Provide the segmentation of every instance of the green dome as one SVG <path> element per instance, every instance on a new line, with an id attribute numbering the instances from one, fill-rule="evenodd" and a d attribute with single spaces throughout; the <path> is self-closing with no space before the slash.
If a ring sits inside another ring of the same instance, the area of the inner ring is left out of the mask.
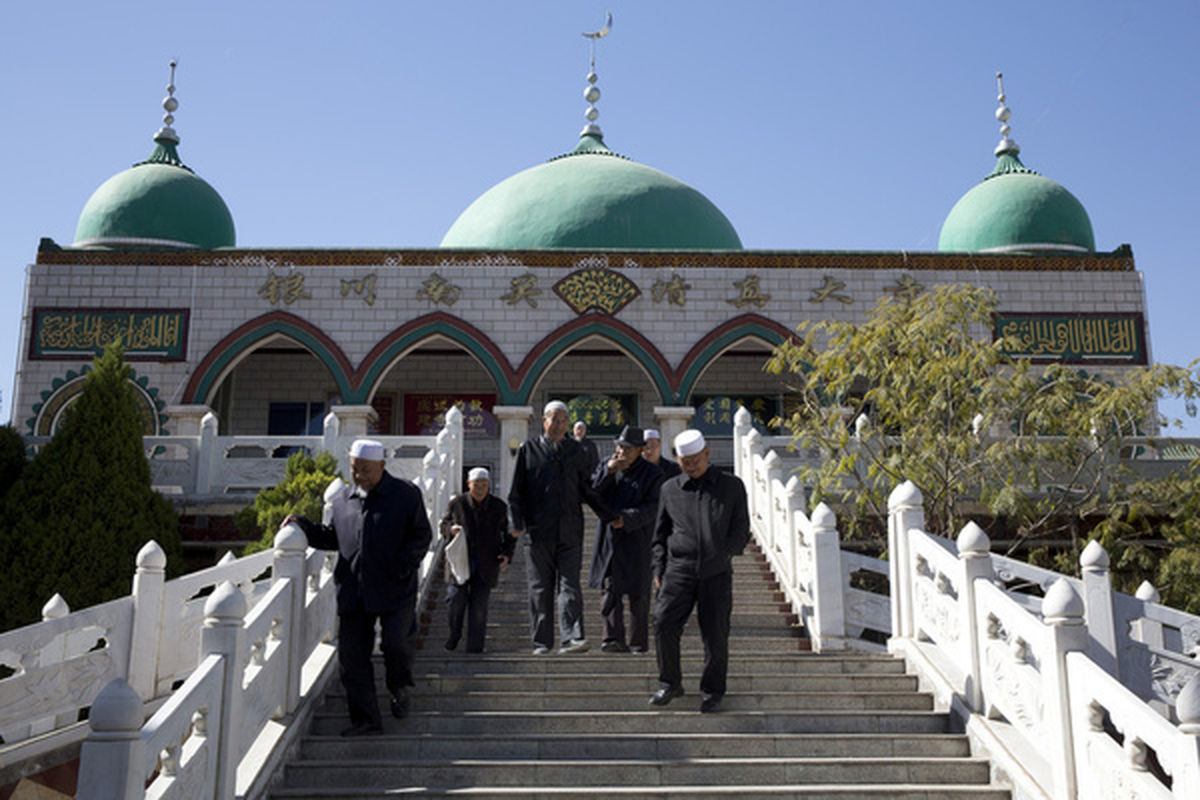
<path id="1" fill-rule="evenodd" d="M 442 239 L 441 247 L 493 249 L 558 248 L 659 249 L 742 249 L 741 241 L 727 217 L 701 193 L 667 174 L 612 153 L 597 134 L 585 133 L 573 152 L 515 174 L 485 192 L 461 214 Z"/>
<path id="2" fill-rule="evenodd" d="M 999 153 L 996 168 L 980 183 L 967 192 L 951 210 L 942 226 L 938 247 L 940 251 L 1044 251 L 1091 252 L 1095 248 L 1093 229 L 1086 210 L 1077 198 L 1059 184 L 1025 167 L 1013 149 Z"/>
<path id="3" fill-rule="evenodd" d="M 168 139 L 157 139 L 158 146 L 151 158 L 111 177 L 96 190 L 87 202 L 77 224 L 74 247 L 179 247 L 208 249 L 235 246 L 235 225 L 228 208 L 218 193 L 180 161 L 173 142 Z"/>

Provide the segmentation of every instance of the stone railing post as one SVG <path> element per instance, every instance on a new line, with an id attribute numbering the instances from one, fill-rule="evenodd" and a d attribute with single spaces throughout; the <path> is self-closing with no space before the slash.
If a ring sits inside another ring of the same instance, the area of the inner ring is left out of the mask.
<path id="1" fill-rule="evenodd" d="M 923 497 L 918 488 L 910 481 L 906 481 L 895 488 L 889 497 L 888 508 L 889 568 L 892 621 L 892 636 L 910 639 L 913 635 L 911 569 L 908 544 L 908 531 L 913 528 L 924 529 Z"/>
<path id="2" fill-rule="evenodd" d="M 301 685 L 301 673 L 305 657 L 304 648 L 306 581 L 305 555 L 307 546 L 306 537 L 297 525 L 286 525 L 279 530 L 274 539 L 273 582 L 290 581 L 290 602 L 286 629 L 287 671 L 284 712 L 288 714 L 293 713 L 299 705 Z"/>
<path id="3" fill-rule="evenodd" d="M 497 454 L 498 476 L 494 476 L 492 490 L 498 497 L 505 498 L 510 490 L 514 471 L 516 454 L 521 444 L 528 436 L 529 424 L 534 412 L 532 406 L 493 406 L 492 413 L 500 422 L 499 450 Z"/>
<path id="4" fill-rule="evenodd" d="M 1065 800 L 1073 800 L 1077 795 L 1073 734 L 1071 720 L 1066 657 L 1068 653 L 1087 651 L 1089 637 L 1084 618 L 1084 603 L 1067 580 L 1060 577 L 1050 588 L 1043 599 L 1042 612 L 1047 634 L 1047 646 L 1041 666 L 1044 729 L 1048 738 L 1039 744 L 1051 766 L 1052 776 L 1053 796 Z"/>
<path id="5" fill-rule="evenodd" d="M 242 688 L 245 659 L 244 619 L 248 605 L 241 592 L 228 580 L 218 585 L 204 605 L 205 618 L 202 631 L 200 661 L 207 655 L 218 654 L 224 658 L 219 714 L 209 710 L 209 734 L 216 730 L 216 773 L 213 784 L 216 788 L 216 797 L 235 797 L 237 765 L 240 759 Z"/>
<path id="6" fill-rule="evenodd" d="M 965 695 L 972 711 L 982 714 L 984 710 L 982 688 L 981 650 L 983 644 L 977 622 L 977 580 L 989 581 L 992 574 L 990 540 L 982 529 L 974 522 L 969 522 L 961 531 L 956 541 L 962 574 L 962 584 L 959 597 L 964 635 L 960 639 L 961 645 L 967 649 L 968 671 Z"/>
<path id="7" fill-rule="evenodd" d="M 88 724 L 91 731 L 82 746 L 77 783 L 77 800 L 140 800 L 144 797 L 145 786 L 144 763 L 144 745 L 141 739 L 141 728 L 143 724 L 143 704 L 141 699 L 128 683 L 119 678 L 109 683 L 94 699 L 89 713 Z"/>
<path id="8" fill-rule="evenodd" d="M 349 463 L 349 445 L 342 446 L 343 440 L 364 437 L 369 434 L 372 426 L 378 421 L 378 414 L 371 405 L 332 405 L 329 411 L 337 417 L 337 423 L 333 448 L 329 451 L 338 459 L 339 468 L 345 476 L 350 474 Z"/>
<path id="9" fill-rule="evenodd" d="M 787 579 L 793 587 L 797 587 L 799 572 L 799 534 L 797 530 L 797 520 L 798 516 L 807 512 L 803 484 L 798 476 L 793 475 L 785 485 L 787 513 L 787 526 L 781 535 L 785 536 L 786 548 L 786 561 Z"/>
<path id="10" fill-rule="evenodd" d="M 733 437 L 735 473 L 744 480 L 749 469 L 750 465 L 745 462 L 745 455 L 744 444 L 746 435 L 753 429 L 752 416 L 745 407 L 740 405 L 734 415 Z M 664 447 L 668 444 L 664 436 Z"/>
<path id="11" fill-rule="evenodd" d="M 844 599 L 846 584 L 843 575 L 840 543 L 836 525 L 836 517 L 830 508 L 822 502 L 814 509 L 811 520 L 813 562 L 812 581 L 813 616 L 815 631 L 811 631 L 814 648 L 819 652 L 846 649 Z"/>
<path id="12" fill-rule="evenodd" d="M 1164 647 L 1162 623 L 1142 615 L 1132 623 L 1133 633 L 1137 640 L 1150 647 L 1160 649 Z M 1136 591 L 1135 597 L 1144 603 L 1157 604 L 1161 602 L 1161 597 L 1154 586 L 1147 581 L 1143 581 Z"/>
<path id="13" fill-rule="evenodd" d="M 66 711 L 54 716 L 49 716 L 29 721 L 29 735 L 34 736 L 70 725 L 77 721 L 77 712 Z M 42 648 L 40 656 L 40 666 L 45 667 L 65 661 L 68 657 L 67 636 L 63 636 Z M 48 621 L 63 618 L 70 614 L 70 606 L 60 594 L 56 593 L 41 608 L 42 621 Z"/>
<path id="14" fill-rule="evenodd" d="M 462 489 L 464 422 L 464 416 L 459 406 L 452 406 L 446 413 L 446 423 L 442 432 L 447 434 L 447 447 L 446 454 L 449 460 L 446 477 L 448 485 L 445 498 L 447 502 L 455 495 L 461 493 Z"/>
<path id="15" fill-rule="evenodd" d="M 1089 639 L 1088 654 L 1092 660 L 1114 678 L 1120 679 L 1118 656 L 1119 649 L 1117 640 L 1108 554 L 1097 540 L 1092 540 L 1084 549 L 1080 557 L 1084 594 L 1085 616 Z"/>
<path id="16" fill-rule="evenodd" d="M 1177 769 L 1174 775 L 1174 783 L 1175 787 L 1200 786 L 1200 675 L 1193 676 L 1176 698 L 1176 712 L 1179 722 L 1178 729 L 1184 739 L 1177 763 Z"/>
<path id="17" fill-rule="evenodd" d="M 156 541 L 151 540 L 140 549 L 136 558 L 136 570 L 132 585 L 133 617 L 129 656 L 128 679 L 130 685 L 139 696 L 153 699 L 157 693 L 157 673 L 160 645 L 165 635 L 174 633 L 163 630 L 163 617 L 166 554 Z"/>
<path id="18" fill-rule="evenodd" d="M 748 510 L 753 524 L 758 523 L 757 527 L 761 530 L 761 521 L 763 516 L 764 496 L 764 474 L 757 470 L 755 456 L 761 456 L 765 448 L 761 441 L 761 436 L 756 430 L 752 430 L 744 437 L 745 447 L 745 461 L 746 477 L 744 481 L 746 485 L 748 497 Z"/>
<path id="19" fill-rule="evenodd" d="M 218 429 L 219 423 L 216 415 L 210 412 L 203 416 L 200 426 L 199 444 L 195 467 L 196 471 L 195 487 L 197 495 L 205 495 L 213 493 L 214 480 L 217 467 L 223 460 L 223 453 L 219 453 L 216 440 L 218 435 Z"/>
<path id="20" fill-rule="evenodd" d="M 765 491 L 764 496 L 766 507 L 763 520 L 767 529 L 767 542 L 773 553 L 780 553 L 782 538 L 787 536 L 787 529 L 780 526 L 781 516 L 777 511 L 786 511 L 786 504 L 784 498 L 777 495 L 777 485 L 782 488 L 782 473 L 783 469 L 782 460 L 774 450 L 768 452 L 763 462 Z"/>
<path id="21" fill-rule="evenodd" d="M 339 469 L 340 467 L 340 453 L 338 449 L 338 441 L 340 437 L 341 425 L 339 418 L 334 412 L 330 411 L 323 419 L 322 440 L 322 449 L 339 459 Z"/>
<path id="22" fill-rule="evenodd" d="M 439 518 L 445 509 L 441 504 L 443 500 L 441 496 L 442 485 L 441 462 L 435 450 L 429 450 L 422 460 L 422 474 L 420 484 L 425 498 L 427 514 L 431 519 Z"/>

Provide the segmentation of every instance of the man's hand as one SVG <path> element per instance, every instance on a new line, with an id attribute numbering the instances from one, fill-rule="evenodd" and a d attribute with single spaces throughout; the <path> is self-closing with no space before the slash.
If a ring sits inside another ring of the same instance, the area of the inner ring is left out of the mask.
<path id="1" fill-rule="evenodd" d="M 462 530 L 462 526 L 457 524 L 450 526 L 449 530 L 451 537 L 458 535 Z"/>
<path id="2" fill-rule="evenodd" d="M 500 564 L 501 571 L 505 571 L 509 566 L 510 560 L 507 556 L 502 554 L 498 556 L 498 560 Z"/>
<path id="3" fill-rule="evenodd" d="M 618 516 L 615 520 L 609 523 L 610 527 L 614 529 L 621 529 L 624 525 L 624 521 L 622 516 Z"/>

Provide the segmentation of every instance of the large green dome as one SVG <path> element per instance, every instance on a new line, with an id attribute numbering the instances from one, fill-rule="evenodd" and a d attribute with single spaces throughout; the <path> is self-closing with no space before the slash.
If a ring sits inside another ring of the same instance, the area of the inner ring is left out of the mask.
<path id="1" fill-rule="evenodd" d="M 77 226 L 74 245 L 78 247 L 118 247 L 139 246 L 213 248 L 234 246 L 236 241 L 233 218 L 221 196 L 207 183 L 180 162 L 171 142 L 160 142 L 152 158 L 115 175 L 103 183 L 91 196 L 81 213 Z"/>
<path id="2" fill-rule="evenodd" d="M 1007 151 L 999 155 L 996 167 L 991 174 L 965 194 L 950 211 L 942 227 L 938 247 L 939 251 L 1093 251 L 1095 247 L 1093 229 L 1085 208 L 1075 196 L 1059 184 L 1025 167 L 1015 152 Z"/>
<path id="3" fill-rule="evenodd" d="M 725 215 L 700 192 L 666 174 L 613 153 L 596 133 L 585 133 L 572 152 L 509 177 L 484 193 L 460 215 L 441 241 L 441 247 L 492 249 L 559 248 L 666 249 L 742 249 L 741 239 Z"/>

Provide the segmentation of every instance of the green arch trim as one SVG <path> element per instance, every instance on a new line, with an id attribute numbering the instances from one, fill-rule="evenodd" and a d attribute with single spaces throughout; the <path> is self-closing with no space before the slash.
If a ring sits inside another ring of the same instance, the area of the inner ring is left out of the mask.
<path id="1" fill-rule="evenodd" d="M 258 343 L 273 335 L 284 335 L 305 347 L 323 364 L 333 377 L 344 402 L 354 403 L 355 392 L 349 379 L 350 369 L 349 361 L 337 344 L 318 328 L 304 320 L 286 312 L 275 311 L 249 321 L 225 336 L 205 357 L 198 366 L 184 391 L 184 403 L 208 402 L 218 380 L 231 363 L 243 354 L 253 350 Z"/>
<path id="2" fill-rule="evenodd" d="M 693 346 L 681 361 L 678 370 L 679 377 L 673 401 L 678 404 L 686 402 L 695 384 L 708 366 L 725 350 L 742 339 L 757 338 L 774 347 L 789 339 L 795 339 L 795 334 L 784 326 L 768 318 L 753 314 L 746 314 L 732 319 L 715 328 Z"/>
<path id="3" fill-rule="evenodd" d="M 466 321 L 442 312 L 435 312 L 412 320 L 389 334 L 366 355 L 353 376 L 356 403 L 368 403 L 372 388 L 384 371 L 400 354 L 426 339 L 440 335 L 460 345 L 477 359 L 494 382 L 501 405 L 514 404 L 512 387 L 515 375 L 507 359 L 497 345 L 485 334 Z"/>
<path id="4" fill-rule="evenodd" d="M 597 336 L 607 339 L 632 358 L 647 374 L 663 402 L 668 402 L 673 396 L 670 367 L 658 348 L 638 331 L 620 321 L 599 313 L 591 313 L 566 323 L 546 336 L 530 350 L 517 371 L 522 378 L 510 403 L 520 405 L 528 404 L 534 387 L 553 363 L 577 343 L 591 336 Z"/>

